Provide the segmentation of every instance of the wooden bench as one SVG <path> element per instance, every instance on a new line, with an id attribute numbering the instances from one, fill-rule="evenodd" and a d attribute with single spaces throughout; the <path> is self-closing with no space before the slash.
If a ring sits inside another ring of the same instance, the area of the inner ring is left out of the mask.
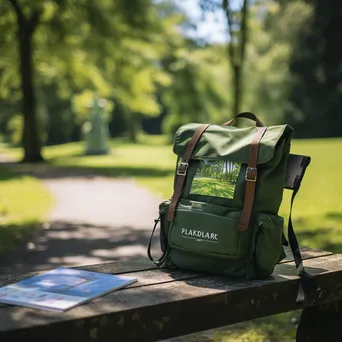
<path id="1" fill-rule="evenodd" d="M 244 281 L 217 276 L 212 276 L 176 270 L 157 269 L 151 261 L 142 260 L 86 266 L 76 268 L 112 274 L 116 273 L 133 274 L 138 278 L 138 282 L 126 288 L 114 292 L 62 314 L 0 304 L 0 342 L 15 341 L 35 342 L 100 341 L 158 341 L 169 338 L 211 329 L 249 320 L 304 308 L 297 331 L 297 341 L 342 341 L 342 255 L 311 249 L 301 249 L 306 271 L 314 275 L 312 285 L 303 304 L 296 304 L 299 280 L 290 250 L 286 248 L 287 258 L 277 265 L 273 276 L 266 280 Z M 285 188 L 296 192 L 309 162 L 310 157 L 291 155 L 288 161 Z M 26 278 L 35 274 L 0 277 L 0 286 Z"/>
<path id="2" fill-rule="evenodd" d="M 304 304 L 296 304 L 296 299 L 299 281 L 290 255 L 278 265 L 272 277 L 266 280 L 240 281 L 218 276 L 211 276 L 175 270 L 158 269 L 149 261 L 141 260 L 78 267 L 74 268 L 107 273 L 116 273 L 133 274 L 138 278 L 138 282 L 70 310 L 64 313 L 60 313 L 0 304 L 0 341 L 51 342 L 86 341 L 157 341 L 280 313 L 304 308 L 297 332 L 297 341 L 342 341 L 342 255 L 311 249 L 302 249 L 306 269 L 314 275 L 315 284 L 310 291 Z M 0 286 L 34 275 L 32 274 L 17 276 L 0 277 Z"/>

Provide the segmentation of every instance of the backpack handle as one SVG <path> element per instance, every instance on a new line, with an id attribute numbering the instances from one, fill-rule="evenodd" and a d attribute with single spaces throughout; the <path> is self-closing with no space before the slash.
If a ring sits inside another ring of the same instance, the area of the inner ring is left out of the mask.
<path id="1" fill-rule="evenodd" d="M 254 113 L 248 112 L 243 112 L 238 114 L 230 120 L 224 123 L 223 126 L 227 126 L 231 125 L 231 124 L 235 119 L 240 117 L 241 118 L 246 118 L 251 120 L 255 122 L 257 127 L 264 127 L 264 125 L 257 117 Z"/>

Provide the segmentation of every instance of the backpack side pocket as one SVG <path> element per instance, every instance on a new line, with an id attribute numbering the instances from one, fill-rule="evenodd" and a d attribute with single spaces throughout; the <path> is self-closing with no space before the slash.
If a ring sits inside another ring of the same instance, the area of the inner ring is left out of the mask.
<path id="1" fill-rule="evenodd" d="M 284 219 L 280 216 L 272 214 L 267 214 L 261 213 L 256 216 L 255 227 L 256 236 L 255 243 L 255 264 L 258 277 L 266 277 L 273 273 L 275 265 L 280 261 L 283 255 L 282 238 L 284 223 Z"/>

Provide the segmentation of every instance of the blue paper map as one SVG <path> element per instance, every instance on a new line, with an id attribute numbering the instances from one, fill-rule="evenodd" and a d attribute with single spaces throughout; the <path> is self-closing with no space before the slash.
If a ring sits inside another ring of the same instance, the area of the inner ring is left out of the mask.
<path id="1" fill-rule="evenodd" d="M 113 275 L 61 267 L 7 286 L 0 288 L 0 302 L 10 304 L 32 307 L 48 310 L 63 311 L 112 291 L 124 287 L 138 280 L 137 278 L 118 275 Z"/>

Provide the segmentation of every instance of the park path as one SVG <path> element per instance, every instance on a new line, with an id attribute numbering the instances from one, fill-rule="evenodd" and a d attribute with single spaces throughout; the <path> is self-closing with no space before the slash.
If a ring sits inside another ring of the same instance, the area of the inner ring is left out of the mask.
<path id="1" fill-rule="evenodd" d="M 161 199 L 138 185 L 134 180 L 89 176 L 76 175 L 67 177 L 54 174 L 50 177 L 44 173 L 37 175 L 55 198 L 56 203 L 48 218 L 43 229 L 38 231 L 31 240 L 15 247 L 1 258 L 0 274 L 44 270 L 60 266 L 71 266 L 140 258 L 147 258 L 146 251 L 154 221 L 158 214 L 158 206 Z M 158 238 L 158 232 L 154 240 L 154 250 L 157 256 L 159 251 Z"/>

